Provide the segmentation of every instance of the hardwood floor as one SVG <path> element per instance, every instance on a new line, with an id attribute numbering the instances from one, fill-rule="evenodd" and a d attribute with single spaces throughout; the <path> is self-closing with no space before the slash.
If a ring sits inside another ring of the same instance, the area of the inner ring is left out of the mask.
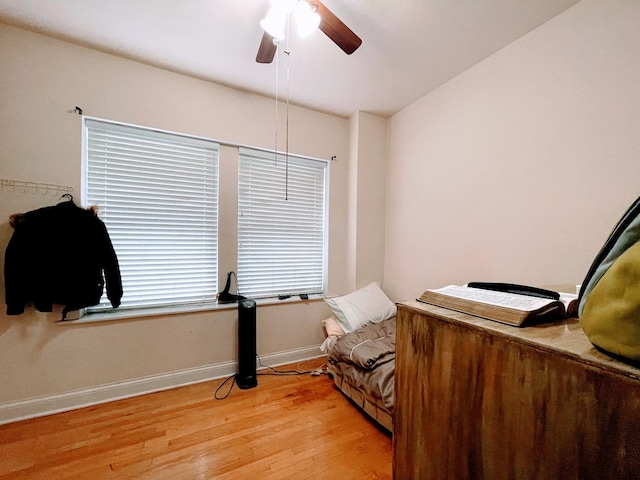
<path id="1" fill-rule="evenodd" d="M 294 376 L 259 375 L 257 388 L 242 391 L 235 386 L 227 399 L 216 400 L 213 393 L 223 380 L 212 381 L 30 420 L 0 426 L 0 479 L 281 479 L 392 479 L 391 435 L 381 430 L 337 390 L 327 375 L 313 376 L 307 374 Z M 320 359 L 277 369 L 298 368 L 311 371 L 323 363 Z M 222 396 L 229 388 L 222 388 L 217 396 Z"/>

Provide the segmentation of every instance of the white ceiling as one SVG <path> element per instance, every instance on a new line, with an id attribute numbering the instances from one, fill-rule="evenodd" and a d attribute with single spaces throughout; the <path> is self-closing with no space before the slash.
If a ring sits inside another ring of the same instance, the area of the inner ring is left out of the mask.
<path id="1" fill-rule="evenodd" d="M 291 103 L 346 117 L 357 111 L 364 111 L 387 117 L 391 115 L 578 2 L 574 0 L 323 0 L 324 4 L 364 40 L 362 46 L 350 56 L 346 55 L 319 30 L 302 40 L 294 35 L 280 44 L 291 51 L 288 58 L 281 47 L 273 64 L 257 64 L 254 59 L 263 33 L 258 23 L 268 10 L 270 0 L 0 0 L 0 21 L 42 33 L 74 43 L 178 72 L 271 97 L 275 96 L 277 76 L 279 97 L 284 100 L 288 88 Z"/>

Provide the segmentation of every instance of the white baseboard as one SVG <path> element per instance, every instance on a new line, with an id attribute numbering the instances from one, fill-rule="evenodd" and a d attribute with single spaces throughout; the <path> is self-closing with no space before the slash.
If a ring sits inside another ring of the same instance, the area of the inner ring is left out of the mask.
<path id="1" fill-rule="evenodd" d="M 6 404 L 0 404 L 0 425 L 26 419 L 38 417 L 98 404 L 211 380 L 229 376 L 237 372 L 237 362 L 233 361 L 199 367 L 130 380 L 112 384 Z M 323 356 L 318 345 L 260 356 L 260 361 L 262 365 L 275 367 L 280 365 L 303 361 Z"/>

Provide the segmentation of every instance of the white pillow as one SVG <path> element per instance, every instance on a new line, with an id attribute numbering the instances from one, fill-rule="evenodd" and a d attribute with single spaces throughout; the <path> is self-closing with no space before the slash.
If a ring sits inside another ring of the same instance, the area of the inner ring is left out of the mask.
<path id="1" fill-rule="evenodd" d="M 340 297 L 327 298 L 325 301 L 332 311 L 344 331 L 348 333 L 369 323 L 378 323 L 396 315 L 396 306 L 384 293 L 376 281 L 350 294 Z"/>

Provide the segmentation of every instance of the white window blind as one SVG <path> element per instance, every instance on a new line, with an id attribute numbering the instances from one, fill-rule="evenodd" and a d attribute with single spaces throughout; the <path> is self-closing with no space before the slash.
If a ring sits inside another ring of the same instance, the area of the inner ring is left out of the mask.
<path id="1" fill-rule="evenodd" d="M 218 221 L 218 144 L 207 140 L 131 126 L 117 124 L 85 118 L 85 193 L 86 205 L 98 205 L 100 218 L 105 222 L 120 264 L 124 293 L 120 309 L 197 304 L 214 302 L 217 289 Z M 100 303 L 88 311 L 112 309 L 108 299 L 104 295 Z"/>
<path id="2" fill-rule="evenodd" d="M 287 295 L 324 293 L 326 272 L 326 248 L 327 162 L 289 155 L 287 162 L 283 156 L 251 149 L 241 148 L 239 160 L 238 237 L 238 261 L 237 272 L 239 292 L 251 298 L 260 298 Z"/>

